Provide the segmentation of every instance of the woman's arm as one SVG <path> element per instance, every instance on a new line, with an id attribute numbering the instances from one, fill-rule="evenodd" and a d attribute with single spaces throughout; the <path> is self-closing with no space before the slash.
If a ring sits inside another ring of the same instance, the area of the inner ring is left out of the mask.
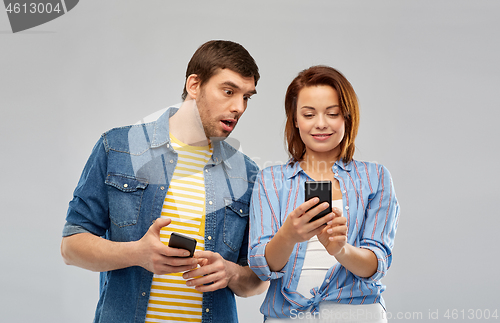
<path id="1" fill-rule="evenodd" d="M 378 183 L 369 199 L 369 203 L 365 210 L 365 228 L 361 234 L 359 247 L 346 243 L 347 227 L 341 224 L 346 222 L 345 217 L 335 218 L 321 233 L 318 237 L 320 241 L 331 255 L 335 256 L 338 261 L 348 270 L 359 277 L 371 280 L 379 280 L 385 275 L 392 261 L 392 249 L 399 216 L 399 206 L 395 195 L 391 177 L 387 169 L 381 165 L 377 165 L 373 164 L 371 171 L 372 177 L 372 183 Z"/>

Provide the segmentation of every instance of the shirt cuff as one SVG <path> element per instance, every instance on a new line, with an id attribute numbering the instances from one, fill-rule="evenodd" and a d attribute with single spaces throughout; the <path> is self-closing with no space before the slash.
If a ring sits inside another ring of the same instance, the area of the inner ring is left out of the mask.
<path id="1" fill-rule="evenodd" d="M 272 272 L 269 267 L 267 261 L 265 257 L 265 248 L 268 244 L 263 244 L 265 245 L 260 245 L 251 250 L 249 261 L 250 267 L 259 278 L 263 281 L 268 281 L 274 279 L 278 279 L 284 276 L 285 272 L 284 270 L 276 272 Z M 287 267 L 285 265 L 283 268 Z"/>
<path id="2" fill-rule="evenodd" d="M 67 222 L 66 223 L 64 226 L 62 236 L 65 237 L 80 233 L 92 233 L 81 226 L 75 225 L 71 223 Z"/>
<path id="3" fill-rule="evenodd" d="M 386 257 L 383 251 L 376 247 L 363 245 L 359 247 L 362 248 L 370 250 L 376 255 L 378 263 L 377 270 L 373 276 L 367 278 L 359 277 L 362 281 L 369 282 L 379 281 L 381 279 L 386 275 L 387 269 L 387 262 Z"/>

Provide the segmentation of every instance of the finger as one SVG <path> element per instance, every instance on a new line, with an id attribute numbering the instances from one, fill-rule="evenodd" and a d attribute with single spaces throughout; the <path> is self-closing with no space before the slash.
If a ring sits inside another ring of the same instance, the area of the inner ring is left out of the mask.
<path id="1" fill-rule="evenodd" d="M 185 258 L 189 256 L 190 254 L 190 252 L 188 250 L 179 248 L 173 248 L 168 246 L 164 246 L 164 248 L 162 248 L 162 255 L 166 256 L 167 257 L 176 257 Z M 190 256 L 189 259 L 192 259 Z"/>
<path id="2" fill-rule="evenodd" d="M 188 279 L 186 283 L 187 286 L 196 286 L 212 284 L 220 280 L 223 277 L 218 273 L 211 273 L 213 274 L 203 275 L 204 276 L 197 275 L 192 278 L 194 279 Z M 193 272 L 195 271 L 190 271 Z"/>
<path id="3" fill-rule="evenodd" d="M 184 272 L 192 269 L 194 268 L 192 267 L 197 265 L 187 266 L 173 266 L 165 264 L 161 266 L 158 266 L 159 269 L 155 270 L 154 271 L 155 274 L 163 275 L 164 274 L 175 273 Z"/>
<path id="4" fill-rule="evenodd" d="M 205 276 L 208 272 L 206 267 L 196 267 L 198 268 L 194 268 L 184 273 L 182 277 L 187 280 L 192 279 L 196 277 L 200 277 Z"/>
<path id="5" fill-rule="evenodd" d="M 317 197 L 315 197 L 311 199 L 307 201 L 306 201 L 300 205 L 294 210 L 289 214 L 291 215 L 300 216 L 305 213 L 306 213 L 307 210 L 311 208 L 319 202 L 319 198 Z"/>
<path id="6" fill-rule="evenodd" d="M 152 228 L 154 231 L 155 232 L 159 234 L 161 229 L 162 228 L 169 225 L 171 223 L 171 219 L 169 218 L 163 218 L 159 217 L 161 218 L 157 218 L 153 223 L 150 228 Z"/>
<path id="7" fill-rule="evenodd" d="M 347 237 L 344 235 L 338 235 L 336 236 L 331 236 L 329 237 L 329 241 L 340 243 L 346 242 L 347 241 Z"/>
<path id="8" fill-rule="evenodd" d="M 334 219 L 334 213 L 331 212 L 322 217 L 311 222 L 309 222 L 313 217 L 328 207 L 328 203 L 325 202 L 311 210 L 304 215 L 304 219 L 307 219 L 308 225 L 309 225 L 313 228 L 316 228 L 322 226 L 326 224 Z"/>
<path id="9" fill-rule="evenodd" d="M 347 227 L 345 226 L 336 226 L 338 227 L 329 228 L 327 231 L 328 234 L 333 235 L 347 235 Z"/>
<path id="10" fill-rule="evenodd" d="M 161 262 L 168 265 L 173 266 L 195 266 L 192 268 L 196 268 L 198 264 L 198 260 L 193 258 L 187 257 L 178 257 L 166 256 L 162 258 Z"/>
<path id="11" fill-rule="evenodd" d="M 195 251 L 194 256 L 194 258 L 199 258 L 212 259 L 216 258 L 218 254 L 210 251 Z"/>
<path id="12" fill-rule="evenodd" d="M 217 290 L 223 288 L 227 286 L 227 283 L 223 280 L 219 280 L 219 281 L 208 284 L 200 285 L 196 285 L 195 288 L 197 291 L 202 292 L 209 292 Z"/>
<path id="13" fill-rule="evenodd" d="M 342 215 L 342 210 L 337 207 L 333 207 L 332 210 L 334 213 L 336 217 L 341 217 Z"/>

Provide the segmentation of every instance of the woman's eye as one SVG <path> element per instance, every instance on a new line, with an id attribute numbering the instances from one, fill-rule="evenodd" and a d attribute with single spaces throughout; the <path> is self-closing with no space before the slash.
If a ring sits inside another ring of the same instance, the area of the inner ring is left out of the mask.
<path id="1" fill-rule="evenodd" d="M 313 115 L 311 114 L 307 114 L 305 115 L 304 116 L 304 117 L 309 118 L 313 117 Z"/>

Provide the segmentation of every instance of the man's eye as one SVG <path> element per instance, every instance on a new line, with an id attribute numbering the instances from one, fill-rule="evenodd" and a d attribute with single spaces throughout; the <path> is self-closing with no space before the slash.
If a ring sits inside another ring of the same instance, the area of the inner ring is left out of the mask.
<path id="1" fill-rule="evenodd" d="M 250 100 L 251 98 L 251 96 L 245 96 L 242 98 L 246 101 Z"/>
<path id="2" fill-rule="evenodd" d="M 227 95 L 232 95 L 233 93 L 233 91 L 231 90 L 224 90 Z"/>

